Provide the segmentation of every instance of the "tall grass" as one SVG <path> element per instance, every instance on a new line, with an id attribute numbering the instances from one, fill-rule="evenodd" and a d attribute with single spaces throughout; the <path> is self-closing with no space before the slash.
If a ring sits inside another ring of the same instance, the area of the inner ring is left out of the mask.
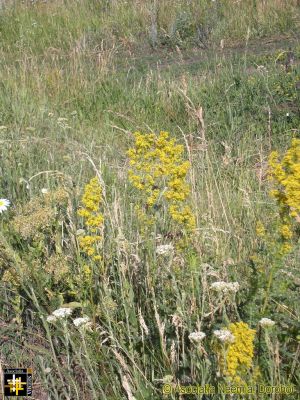
<path id="1" fill-rule="evenodd" d="M 270 50 L 255 41 L 260 54 L 252 54 L 249 49 L 227 54 L 226 47 L 280 35 L 292 37 L 295 55 L 300 55 L 298 42 L 299 6 L 297 1 L 216 1 L 104 1 L 6 2 L 0 12 L 0 126 L 1 160 L 0 197 L 10 198 L 12 205 L 7 212 L 0 214 L 1 330 L 3 341 L 0 360 L 2 367 L 34 366 L 34 392 L 40 399 L 162 399 L 162 383 L 216 385 L 219 381 L 220 364 L 212 342 L 213 331 L 241 319 L 257 330 L 255 362 L 260 367 L 261 381 L 268 384 L 299 384 L 299 310 L 297 298 L 299 290 L 298 243 L 275 275 L 267 308 L 262 316 L 262 304 L 265 297 L 264 274 L 270 266 L 255 261 L 255 256 L 265 251 L 254 230 L 258 219 L 271 226 L 275 204 L 268 196 L 269 184 L 266 179 L 266 162 L 271 149 L 286 150 L 291 138 L 299 136 L 299 67 L 296 63 L 288 74 L 280 61 L 289 49 L 285 42 Z M 169 131 L 185 148 L 185 156 L 190 162 L 189 183 L 191 190 L 191 204 L 198 224 L 187 246 L 165 258 L 156 253 L 161 244 L 177 245 L 179 232 L 162 219 L 154 230 L 145 236 L 134 206 L 144 198 L 128 182 L 129 161 L 125 151 L 134 145 L 133 131 L 156 132 Z M 84 221 L 77 215 L 85 185 L 95 174 L 99 179 L 103 192 L 102 210 L 105 222 L 101 265 L 93 264 L 80 250 L 78 241 Z M 71 319 L 49 324 L 45 318 L 61 306 L 73 307 L 72 318 L 88 315 L 93 325 L 85 331 L 76 329 Z M 240 290 L 236 297 L 222 301 L 209 289 L 213 281 L 239 282 Z M 265 335 L 257 325 L 263 315 L 277 321 L 274 330 Z M 207 333 L 203 347 L 195 346 L 187 336 L 198 329 Z M 151 24 L 156 26 L 156 37 L 151 36 Z M 225 50 L 217 49 L 223 38 Z M 46 197 L 40 189 L 49 189 Z"/>

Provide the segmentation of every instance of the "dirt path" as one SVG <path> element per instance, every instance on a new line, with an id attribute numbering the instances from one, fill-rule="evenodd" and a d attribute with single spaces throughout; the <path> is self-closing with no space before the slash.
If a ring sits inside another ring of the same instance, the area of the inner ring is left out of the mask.
<path id="1" fill-rule="evenodd" d="M 286 51 L 290 48 L 293 50 L 300 45 L 300 37 L 272 37 L 261 39 L 256 39 L 243 44 L 239 42 L 227 44 L 224 41 L 224 48 L 219 47 L 204 49 L 197 48 L 186 50 L 181 50 L 178 48 L 175 50 L 171 50 L 160 48 L 156 50 L 144 50 L 144 54 L 141 54 L 141 49 L 138 55 L 127 54 L 126 56 L 122 55 L 125 66 L 122 61 L 117 67 L 117 70 L 129 69 L 154 70 L 163 70 L 174 66 L 189 67 L 197 66 L 197 69 L 201 67 L 201 64 L 206 64 L 212 60 L 216 59 L 225 58 L 229 59 L 238 54 L 243 55 L 263 55 L 272 54 L 279 50 Z"/>

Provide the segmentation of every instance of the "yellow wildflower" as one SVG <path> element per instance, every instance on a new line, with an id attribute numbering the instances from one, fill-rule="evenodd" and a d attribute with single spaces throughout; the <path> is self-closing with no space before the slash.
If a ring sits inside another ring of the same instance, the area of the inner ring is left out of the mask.
<path id="1" fill-rule="evenodd" d="M 85 225 L 90 234 L 83 236 L 78 239 L 81 250 L 89 256 L 93 256 L 92 257 L 94 261 L 98 261 L 102 258 L 97 253 L 99 245 L 103 237 L 99 234 L 103 228 L 103 224 L 104 220 L 102 213 L 100 212 L 100 208 L 102 201 L 102 190 L 97 178 L 95 177 L 90 180 L 90 181 L 85 187 L 84 193 L 82 197 L 82 201 L 83 207 L 78 211 L 78 215 L 82 217 L 85 221 Z"/>
<path id="2" fill-rule="evenodd" d="M 294 234 L 293 225 L 299 222 L 300 204 L 300 139 L 293 139 L 289 148 L 281 158 L 278 152 L 274 150 L 269 157 L 269 163 L 268 176 L 273 186 L 270 192 L 270 196 L 274 198 L 277 204 L 279 213 L 279 222 L 276 228 L 280 243 L 278 250 L 278 254 L 283 257 L 292 250 L 292 241 Z"/>
<path id="3" fill-rule="evenodd" d="M 254 340 L 256 331 L 249 328 L 248 324 L 243 322 L 239 322 L 235 323 L 231 323 L 228 328 L 234 337 L 234 341 L 228 344 L 226 355 L 225 366 L 225 375 L 229 377 L 229 379 L 236 383 L 243 383 L 252 365 L 254 353 Z"/>
<path id="4" fill-rule="evenodd" d="M 269 158 L 269 177 L 276 187 L 270 194 L 276 199 L 280 208 L 283 209 L 287 207 L 293 215 L 300 211 L 300 139 L 293 139 L 291 145 L 290 149 L 288 149 L 280 162 L 278 152 L 272 152 Z"/>
<path id="5" fill-rule="evenodd" d="M 168 204 L 169 215 L 172 219 L 188 229 L 193 229 L 195 226 L 195 218 L 190 208 L 187 203 L 190 192 L 189 186 L 185 181 L 190 165 L 188 161 L 184 161 L 182 156 L 184 149 L 182 145 L 177 145 L 175 139 L 169 138 L 169 133 L 163 131 L 156 135 L 151 133 L 147 134 L 135 133 L 135 147 L 128 150 L 127 153 L 130 159 L 129 163 L 131 167 L 129 171 L 129 180 L 136 189 L 146 192 L 146 204 L 148 208 L 153 209 L 158 202 L 164 199 Z"/>
<path id="6" fill-rule="evenodd" d="M 266 232 L 265 228 L 261 221 L 258 221 L 256 227 L 256 235 L 259 237 L 264 237 Z"/>
<path id="7" fill-rule="evenodd" d="M 291 239 L 293 235 L 293 233 L 291 229 L 290 225 L 284 224 L 280 226 L 280 232 L 283 238 L 286 239 Z"/>
<path id="8" fill-rule="evenodd" d="M 283 243 L 281 246 L 279 253 L 283 256 L 289 253 L 292 249 L 292 245 L 288 243 Z"/>

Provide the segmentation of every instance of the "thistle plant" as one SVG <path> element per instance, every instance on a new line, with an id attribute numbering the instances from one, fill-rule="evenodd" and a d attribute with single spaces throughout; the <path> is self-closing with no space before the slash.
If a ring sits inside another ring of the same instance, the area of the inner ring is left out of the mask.
<path id="1" fill-rule="evenodd" d="M 145 205 L 148 215 L 148 221 L 150 224 L 154 222 L 155 211 L 165 205 L 167 209 L 167 213 L 172 220 L 183 228 L 190 230 L 195 227 L 195 218 L 188 203 L 190 189 L 186 179 L 187 174 L 191 164 L 183 158 L 184 147 L 176 143 L 175 139 L 169 137 L 169 133 L 162 131 L 157 135 L 152 133 L 148 134 L 143 134 L 139 132 L 135 132 L 135 146 L 127 151 L 130 161 L 129 179 L 133 186 L 146 196 Z"/>

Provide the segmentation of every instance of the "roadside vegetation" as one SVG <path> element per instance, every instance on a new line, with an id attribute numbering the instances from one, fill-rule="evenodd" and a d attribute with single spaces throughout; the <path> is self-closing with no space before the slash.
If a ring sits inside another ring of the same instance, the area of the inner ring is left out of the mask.
<path id="1" fill-rule="evenodd" d="M 295 389 L 293 394 L 271 393 L 253 394 L 249 398 L 265 400 L 297 399 L 300 382 L 300 273 L 299 269 L 300 199 L 300 45 L 299 40 L 300 6 L 298 1 L 266 0 L 56 1 L 6 1 L 0 8 L 0 325 L 1 340 L 0 368 L 33 367 L 33 395 L 40 400 L 89 400 L 209 398 L 200 395 L 175 393 L 176 385 L 281 386 Z M 228 399 L 228 394 L 213 394 L 213 399 Z"/>

